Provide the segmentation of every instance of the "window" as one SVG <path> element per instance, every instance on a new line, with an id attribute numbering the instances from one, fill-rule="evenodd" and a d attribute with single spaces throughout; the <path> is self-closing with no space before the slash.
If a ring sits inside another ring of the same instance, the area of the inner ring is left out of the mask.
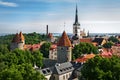
<path id="1" fill-rule="evenodd" d="M 68 75 L 66 73 L 66 79 L 68 79 Z"/>
<path id="2" fill-rule="evenodd" d="M 63 50 L 63 47 L 61 47 L 61 50 Z"/>
<path id="3" fill-rule="evenodd" d="M 56 51 L 54 54 L 55 55 L 57 55 Z"/>
<path id="4" fill-rule="evenodd" d="M 65 80 L 65 76 L 63 74 L 63 80 Z"/>

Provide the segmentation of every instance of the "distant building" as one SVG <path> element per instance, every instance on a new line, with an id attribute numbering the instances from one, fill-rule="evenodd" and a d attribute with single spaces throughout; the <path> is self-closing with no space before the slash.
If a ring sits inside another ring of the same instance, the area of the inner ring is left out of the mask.
<path id="1" fill-rule="evenodd" d="M 24 36 L 23 35 L 21 31 L 19 34 L 17 32 L 11 43 L 10 48 L 12 50 L 16 49 L 17 48 L 24 50 L 25 40 Z"/>
<path id="2" fill-rule="evenodd" d="M 47 39 L 49 42 L 54 43 L 55 42 L 55 38 L 52 33 L 49 33 L 47 36 L 48 39 Z"/>

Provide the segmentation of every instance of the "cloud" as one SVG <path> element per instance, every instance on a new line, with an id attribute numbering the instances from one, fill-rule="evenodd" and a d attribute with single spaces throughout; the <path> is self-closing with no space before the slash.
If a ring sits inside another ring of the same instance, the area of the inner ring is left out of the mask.
<path id="1" fill-rule="evenodd" d="M 0 5 L 12 7 L 17 7 L 19 5 L 17 4 L 12 2 L 8 2 L 0 1 Z"/>

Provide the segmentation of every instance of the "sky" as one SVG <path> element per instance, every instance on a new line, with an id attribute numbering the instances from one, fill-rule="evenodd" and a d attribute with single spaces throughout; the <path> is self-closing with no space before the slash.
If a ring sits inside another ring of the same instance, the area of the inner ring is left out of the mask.
<path id="1" fill-rule="evenodd" d="M 0 0 L 0 33 L 16 33 L 20 31 L 21 31 L 24 33 L 36 32 L 39 33 L 45 33 L 46 31 L 46 25 L 50 26 L 49 27 L 49 32 L 54 33 L 61 33 L 65 30 L 68 33 L 72 33 L 73 31 L 73 24 L 75 20 L 75 13 L 76 3 L 78 7 L 78 16 L 81 30 L 85 29 L 86 32 L 95 33 L 120 33 L 120 0 Z"/>

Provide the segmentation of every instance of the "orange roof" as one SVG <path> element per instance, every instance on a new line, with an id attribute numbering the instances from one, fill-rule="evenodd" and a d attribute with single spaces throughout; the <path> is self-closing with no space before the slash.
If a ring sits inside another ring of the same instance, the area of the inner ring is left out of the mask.
<path id="1" fill-rule="evenodd" d="M 82 62 L 86 62 L 87 60 L 95 57 L 95 54 L 87 54 L 83 56 L 78 58 L 75 60 L 73 61 L 76 62 L 81 63 Z"/>
<path id="2" fill-rule="evenodd" d="M 92 41 L 92 39 L 90 38 L 82 38 L 81 37 L 80 42 L 84 42 L 91 43 Z"/>
<path id="3" fill-rule="evenodd" d="M 64 31 L 61 38 L 60 39 L 58 43 L 58 46 L 65 46 L 72 47 L 72 45 L 65 31 Z"/>
<path id="4" fill-rule="evenodd" d="M 50 50 L 56 49 L 57 47 L 57 45 L 56 44 L 52 44 L 50 48 Z"/>
<path id="5" fill-rule="evenodd" d="M 53 38 L 53 34 L 51 33 L 49 33 L 48 36 L 48 38 L 51 38 L 49 39 Z"/>

